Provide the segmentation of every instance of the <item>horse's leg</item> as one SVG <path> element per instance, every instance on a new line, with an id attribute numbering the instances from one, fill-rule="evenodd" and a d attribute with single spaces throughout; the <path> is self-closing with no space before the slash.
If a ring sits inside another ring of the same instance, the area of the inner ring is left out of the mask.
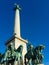
<path id="1" fill-rule="evenodd" d="M 18 60 L 15 59 L 14 64 L 14 65 L 18 65 Z"/>
<path id="2" fill-rule="evenodd" d="M 7 61 L 3 63 L 5 64 L 3 65 L 9 65 L 8 61 Z"/>
<path id="3" fill-rule="evenodd" d="M 5 61 L 4 64 L 5 65 L 7 65 Z"/>
<path id="4" fill-rule="evenodd" d="M 23 58 L 20 58 L 20 65 L 23 65 Z"/>
<path id="5" fill-rule="evenodd" d="M 27 58 L 25 57 L 24 61 L 25 59 L 25 65 L 27 65 Z"/>
<path id="6" fill-rule="evenodd" d="M 34 65 L 32 63 L 32 59 L 29 60 L 29 65 Z"/>
<path id="7" fill-rule="evenodd" d="M 14 61 L 15 60 L 11 61 L 11 65 L 14 65 Z"/>
<path id="8" fill-rule="evenodd" d="M 18 58 L 18 65 L 20 65 L 20 58 Z"/>
<path id="9" fill-rule="evenodd" d="M 42 57 L 41 55 L 39 62 L 42 63 Z"/>
<path id="10" fill-rule="evenodd" d="M 18 58 L 16 54 L 15 58 L 14 65 L 18 65 Z"/>

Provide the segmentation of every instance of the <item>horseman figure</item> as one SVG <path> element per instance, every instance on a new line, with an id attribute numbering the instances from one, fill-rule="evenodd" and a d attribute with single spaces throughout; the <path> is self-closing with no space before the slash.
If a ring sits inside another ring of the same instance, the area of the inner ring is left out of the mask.
<path id="1" fill-rule="evenodd" d="M 29 44 L 31 45 L 28 45 L 27 50 L 27 52 L 25 56 L 25 65 L 29 65 L 28 64 L 30 65 L 32 62 L 32 58 L 34 55 L 34 49 L 33 45 Z"/>
<path id="2" fill-rule="evenodd" d="M 22 65 L 21 60 L 22 60 L 22 56 L 23 46 L 21 44 L 18 49 L 15 49 L 13 43 L 11 43 L 7 48 L 3 58 L 3 61 L 1 61 L 5 63 L 6 61 L 6 64 L 4 65 L 14 65 L 14 63 L 16 60 L 18 64 L 19 65 L 20 65 L 21 62 L 21 65 Z M 14 62 L 13 62 L 13 61 L 14 61 Z"/>
<path id="3" fill-rule="evenodd" d="M 25 56 L 25 65 L 32 65 L 30 64 L 35 65 L 43 63 L 42 62 L 43 57 L 42 52 L 42 51 L 44 48 L 44 46 L 42 45 L 40 45 L 34 48 L 33 45 L 29 44 L 31 45 L 28 45 L 27 50 L 27 52 Z"/>
<path id="4" fill-rule="evenodd" d="M 34 54 L 36 58 L 35 60 L 35 64 L 41 64 L 44 57 L 42 53 L 42 51 L 44 48 L 44 46 L 42 45 L 40 45 L 35 48 L 35 53 Z"/>

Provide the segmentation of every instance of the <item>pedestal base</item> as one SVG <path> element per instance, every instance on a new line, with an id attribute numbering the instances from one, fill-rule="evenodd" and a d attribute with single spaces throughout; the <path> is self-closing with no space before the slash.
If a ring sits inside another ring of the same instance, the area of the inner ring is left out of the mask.
<path id="1" fill-rule="evenodd" d="M 43 64 L 36 64 L 39 65 L 45 65 Z"/>

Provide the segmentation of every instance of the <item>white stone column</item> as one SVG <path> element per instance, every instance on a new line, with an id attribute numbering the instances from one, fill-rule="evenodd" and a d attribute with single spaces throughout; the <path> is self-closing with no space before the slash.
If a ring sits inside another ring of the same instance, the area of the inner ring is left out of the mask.
<path id="1" fill-rule="evenodd" d="M 15 34 L 20 37 L 20 20 L 19 9 L 20 11 L 19 5 L 16 5 L 15 8 L 15 18 L 14 29 L 14 34 Z"/>

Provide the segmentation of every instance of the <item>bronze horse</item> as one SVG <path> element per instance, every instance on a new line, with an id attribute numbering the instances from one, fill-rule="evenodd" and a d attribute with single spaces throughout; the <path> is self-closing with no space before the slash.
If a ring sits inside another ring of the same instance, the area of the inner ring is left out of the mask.
<path id="1" fill-rule="evenodd" d="M 21 44 L 18 49 L 15 49 L 13 43 L 11 43 L 7 48 L 5 53 L 4 56 L 4 60 L 2 60 L 8 64 L 6 65 L 8 65 L 12 62 L 10 61 L 18 61 L 19 65 L 20 64 L 20 60 L 22 60 L 22 56 L 23 46 Z M 14 63 L 10 64 L 13 65 L 13 64 Z"/>
<path id="2" fill-rule="evenodd" d="M 28 64 L 30 65 L 31 61 L 32 63 L 32 58 L 34 55 L 34 49 L 33 45 L 29 44 L 31 45 L 28 45 L 27 50 L 27 52 L 25 56 L 25 65 L 29 65 Z"/>
<path id="3" fill-rule="evenodd" d="M 40 45 L 36 47 L 35 50 L 35 54 L 34 52 L 35 57 L 36 57 L 34 61 L 36 63 L 34 64 L 42 63 L 42 61 L 44 57 L 42 53 L 42 50 L 46 47 L 42 45 Z"/>
<path id="4" fill-rule="evenodd" d="M 40 45 L 35 48 L 31 45 L 28 45 L 28 49 L 27 47 L 28 50 L 25 56 L 25 65 L 29 65 L 28 64 L 30 65 L 30 63 L 33 65 L 35 65 L 39 63 L 42 63 L 43 55 L 42 56 L 42 51 L 44 48 L 44 46 L 42 45 Z"/>

